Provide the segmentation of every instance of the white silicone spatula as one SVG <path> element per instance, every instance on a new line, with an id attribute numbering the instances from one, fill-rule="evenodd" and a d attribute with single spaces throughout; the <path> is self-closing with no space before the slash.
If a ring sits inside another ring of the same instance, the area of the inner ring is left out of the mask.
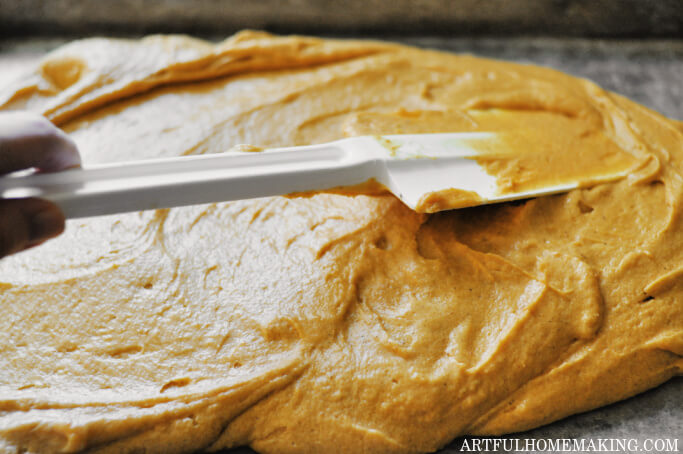
<path id="1" fill-rule="evenodd" d="M 480 200 L 470 204 L 483 204 L 538 196 L 566 191 L 578 187 L 581 182 L 572 181 L 559 186 L 545 187 L 533 191 L 499 194 L 495 178 L 487 173 L 473 158 L 486 143 L 489 147 L 496 137 L 494 133 L 447 133 L 432 134 L 373 136 L 349 138 L 325 144 L 264 150 L 260 152 L 234 152 L 93 166 L 56 173 L 13 175 L 0 178 L 0 196 L 4 198 L 39 197 L 51 200 L 59 204 L 68 218 L 75 218 L 142 210 L 323 190 L 358 185 L 374 179 L 412 208 L 420 208 L 420 202 L 427 195 L 453 189 L 476 193 Z"/>

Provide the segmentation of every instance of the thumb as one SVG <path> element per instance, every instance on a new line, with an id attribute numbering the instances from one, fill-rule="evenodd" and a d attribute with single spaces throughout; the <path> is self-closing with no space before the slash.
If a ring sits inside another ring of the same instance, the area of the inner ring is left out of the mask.
<path id="1" fill-rule="evenodd" d="M 0 112 L 0 175 L 34 167 L 44 172 L 57 171 L 80 165 L 81 161 L 76 145 L 69 136 L 49 122 L 46 118 L 26 112 Z"/>

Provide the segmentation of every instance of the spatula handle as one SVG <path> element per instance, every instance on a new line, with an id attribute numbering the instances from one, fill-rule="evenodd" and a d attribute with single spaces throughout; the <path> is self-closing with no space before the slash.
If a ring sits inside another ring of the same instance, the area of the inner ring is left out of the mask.
<path id="1" fill-rule="evenodd" d="M 105 165 L 56 173 L 0 177 L 0 196 L 4 198 L 39 197 L 54 201 L 60 206 L 68 219 L 125 212 L 268 196 L 333 188 L 341 185 L 360 184 L 372 177 L 372 169 L 364 163 L 352 158 L 342 147 L 331 144 L 275 149 L 264 152 L 235 152 Z"/>

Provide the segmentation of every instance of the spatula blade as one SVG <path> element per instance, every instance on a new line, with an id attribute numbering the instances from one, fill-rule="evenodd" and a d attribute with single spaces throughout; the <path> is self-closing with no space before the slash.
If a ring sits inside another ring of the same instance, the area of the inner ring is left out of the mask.
<path id="1" fill-rule="evenodd" d="M 511 156 L 510 150 L 503 149 L 507 146 L 497 133 L 476 132 L 472 133 L 451 133 L 377 136 L 373 139 L 385 150 L 385 174 L 378 180 L 408 206 L 417 212 L 430 213 L 446 210 L 555 194 L 607 181 L 613 181 L 630 174 L 631 168 L 605 168 L 603 172 L 586 178 L 558 175 L 555 182 L 517 191 L 503 190 L 498 183 L 498 178 L 487 170 L 477 159 L 486 156 L 489 160 L 498 153 L 503 157 Z"/>

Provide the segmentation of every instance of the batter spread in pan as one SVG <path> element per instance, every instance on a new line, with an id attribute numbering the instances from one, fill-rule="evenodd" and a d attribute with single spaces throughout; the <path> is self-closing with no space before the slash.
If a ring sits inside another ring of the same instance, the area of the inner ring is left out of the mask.
<path id="1" fill-rule="evenodd" d="M 622 399 L 662 383 L 683 370 L 683 128 L 677 123 L 592 83 L 548 69 L 367 41 L 339 41 L 243 32 L 217 45 L 185 37 L 156 36 L 137 41 L 97 39 L 75 42 L 48 55 L 33 74 L 0 91 L 0 108 L 40 111 L 73 136 L 87 164 L 224 151 L 243 142 L 263 148 L 318 143 L 353 135 L 458 131 L 525 131 L 564 167 L 602 157 L 635 167 L 629 178 L 563 194 L 514 203 L 418 215 L 390 195 L 318 194 L 306 197 L 277 197 L 71 221 L 59 240 L 0 261 L 0 452 L 180 453 L 247 445 L 264 453 L 337 452 L 407 453 L 435 450 L 460 434 L 498 434 L 524 430 Z M 490 165 L 513 188 L 526 181 L 524 164 L 513 157 Z"/>

